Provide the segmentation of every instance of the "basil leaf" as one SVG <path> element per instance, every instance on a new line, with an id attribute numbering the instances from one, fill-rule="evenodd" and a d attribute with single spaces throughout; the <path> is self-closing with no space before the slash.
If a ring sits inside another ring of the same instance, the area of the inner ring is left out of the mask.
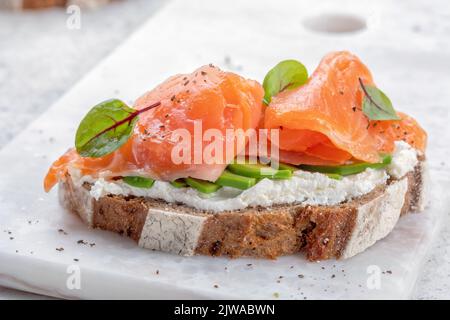
<path id="1" fill-rule="evenodd" d="M 287 89 L 293 89 L 307 82 L 308 78 L 308 73 L 306 67 L 301 63 L 295 60 L 284 60 L 278 64 L 268 72 L 264 79 L 263 83 L 263 87 L 265 91 L 264 102 L 265 104 L 269 104 L 272 97 L 281 92 Z"/>
<path id="2" fill-rule="evenodd" d="M 82 120 L 76 132 L 75 145 L 77 152 L 83 157 L 101 157 L 111 153 L 121 147 L 129 138 L 138 119 L 138 115 L 160 105 L 160 101 L 147 107 L 137 110 L 129 107 L 122 101 L 116 99 L 112 99 L 103 102 L 93 107 Z"/>
<path id="3" fill-rule="evenodd" d="M 122 178 L 122 180 L 129 185 L 139 188 L 151 188 L 153 185 L 155 181 L 153 179 L 136 176 L 127 176 Z"/>
<path id="4" fill-rule="evenodd" d="M 365 115 L 371 120 L 401 120 L 396 113 L 390 100 L 386 95 L 386 94 L 376 87 L 363 84 L 361 79 L 359 79 L 362 88 L 365 95 L 363 99 L 362 110 Z"/>

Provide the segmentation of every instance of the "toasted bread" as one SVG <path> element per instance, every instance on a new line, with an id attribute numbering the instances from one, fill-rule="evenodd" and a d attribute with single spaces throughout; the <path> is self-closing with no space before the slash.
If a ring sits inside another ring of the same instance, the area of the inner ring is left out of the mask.
<path id="1" fill-rule="evenodd" d="M 88 226 L 119 233 L 135 240 L 141 247 L 184 255 L 205 255 L 214 256 L 275 258 L 279 256 L 304 252 L 309 260 L 314 261 L 334 258 L 343 259 L 356 255 L 386 236 L 392 231 L 400 216 L 409 212 L 417 212 L 423 210 L 425 202 L 425 192 L 426 162 L 422 157 L 415 168 L 400 179 L 391 179 L 384 185 L 379 186 L 364 196 L 334 206 L 316 206 L 297 204 L 278 205 L 270 207 L 254 207 L 235 211 L 211 212 L 198 210 L 182 204 L 169 203 L 162 200 L 131 196 L 109 195 L 96 199 L 90 195 L 90 184 L 86 183 L 79 187 L 75 186 L 70 176 L 60 183 L 59 193 L 61 203 L 72 212 L 79 215 Z"/>

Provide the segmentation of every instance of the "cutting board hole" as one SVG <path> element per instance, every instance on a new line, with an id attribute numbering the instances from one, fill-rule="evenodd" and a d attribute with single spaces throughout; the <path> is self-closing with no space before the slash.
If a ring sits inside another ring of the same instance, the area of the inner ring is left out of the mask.
<path id="1" fill-rule="evenodd" d="M 313 31 L 325 33 L 351 33 L 361 31 L 367 28 L 366 20 L 356 15 L 350 14 L 323 13 L 319 15 L 307 18 L 303 21 L 303 25 L 307 28 Z"/>

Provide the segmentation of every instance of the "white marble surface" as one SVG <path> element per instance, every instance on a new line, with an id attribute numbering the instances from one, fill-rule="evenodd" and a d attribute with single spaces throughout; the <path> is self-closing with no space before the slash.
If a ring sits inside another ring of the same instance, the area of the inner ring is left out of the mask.
<path id="1" fill-rule="evenodd" d="M 87 72 L 112 51 L 140 25 L 164 6 L 165 0 L 128 0 L 117 2 L 99 9 L 82 11 L 81 20 L 81 29 L 71 31 L 66 28 L 67 15 L 64 9 L 18 12 L 0 11 L 0 97 L 0 148 L 20 132 L 37 116 L 49 108 L 55 101 Z M 32 299 L 38 296 L 0 287 L 0 299 Z M 17 112 L 19 106 L 21 111 Z"/>
<path id="2" fill-rule="evenodd" d="M 66 91 L 101 60 L 108 55 L 144 21 L 149 18 L 163 6 L 164 0 L 128 0 L 116 2 L 94 11 L 85 10 L 81 11 L 81 30 L 70 30 L 65 26 L 69 15 L 62 9 L 18 12 L 0 11 L 0 94 L 2 98 L 0 102 L 0 147 L 4 145 L 36 117 L 47 109 Z"/>
<path id="3" fill-rule="evenodd" d="M 151 51 L 152 62 L 152 75 L 148 75 L 148 69 L 135 70 L 130 61 L 123 60 L 115 61 L 123 67 L 129 66 L 136 74 L 133 85 L 122 83 L 126 79 L 112 79 L 100 92 L 81 98 L 79 102 L 92 103 L 91 99 L 117 94 L 117 88 L 127 88 L 120 94 L 131 100 L 146 87 L 150 87 L 171 73 L 189 70 L 198 64 L 212 62 L 234 69 L 238 69 L 246 75 L 261 78 L 265 71 L 264 67 L 287 57 L 299 58 L 312 68 L 325 51 L 339 48 L 347 48 L 361 55 L 371 67 L 378 83 L 382 83 L 398 107 L 419 117 L 430 133 L 431 168 L 441 177 L 434 185 L 448 186 L 448 151 L 447 142 L 449 137 L 446 125 L 448 121 L 450 94 L 447 89 L 450 84 L 448 76 L 449 64 L 449 21 L 445 1 L 435 1 L 433 7 L 418 1 L 398 2 L 380 1 L 375 5 L 359 1 L 341 2 L 339 9 L 332 9 L 331 2 L 324 1 L 312 6 L 306 1 L 295 4 L 295 12 L 286 12 L 286 5 L 249 1 L 245 3 L 237 2 L 220 7 L 220 15 L 214 5 L 202 5 L 197 2 L 187 5 L 178 1 L 155 16 L 161 24 L 149 23 L 149 43 L 142 43 L 135 50 L 138 58 L 143 59 L 139 54 L 158 42 L 158 51 Z M 444 227 L 431 251 L 417 283 L 413 298 L 444 298 L 449 296 L 450 255 L 447 248 L 450 236 L 448 212 L 446 212 Z M 302 19 L 304 12 L 310 17 L 329 10 L 351 12 L 369 21 L 369 29 L 355 34 L 323 34 L 313 33 L 303 27 Z M 113 78 L 114 72 L 103 65 L 97 71 L 97 81 L 102 78 Z M 66 117 L 73 116 L 73 127 L 81 110 L 70 110 Z M 54 157 L 61 150 L 50 150 L 46 161 Z M 61 100 L 51 111 L 56 113 L 62 106 Z M 64 141 L 58 141 L 59 135 L 56 142 L 49 145 L 62 146 Z M 175 21 L 162 27 L 162 21 Z M 75 92 L 84 85 L 80 84 L 75 87 Z M 71 104 L 66 95 L 64 102 Z M 148 79 L 148 83 L 142 83 L 142 79 Z M 162 63 L 170 60 L 170 65 Z M 330 275 L 324 271 L 323 277 Z M 45 156 L 40 152 L 37 157 Z M 164 31 L 157 32 L 159 27 Z M 113 236 L 105 235 L 107 239 Z"/>

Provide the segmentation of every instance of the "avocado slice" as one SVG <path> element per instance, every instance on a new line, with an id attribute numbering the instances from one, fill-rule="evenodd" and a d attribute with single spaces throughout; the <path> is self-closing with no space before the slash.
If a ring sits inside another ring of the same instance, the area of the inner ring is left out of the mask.
<path id="1" fill-rule="evenodd" d="M 368 168 L 376 169 L 380 169 L 385 167 L 391 163 L 392 159 L 391 155 L 385 154 L 387 155 L 382 155 L 382 162 L 378 163 L 367 163 L 363 162 L 346 165 L 334 166 L 327 166 L 305 165 L 300 165 L 299 168 L 306 171 L 315 172 L 334 174 L 339 174 L 337 175 L 345 176 L 355 174 L 362 172 Z"/>
<path id="2" fill-rule="evenodd" d="M 139 188 L 151 188 L 153 185 L 155 181 L 155 180 L 148 178 L 141 177 L 137 176 L 126 176 L 121 179 L 125 182 L 125 183 L 131 186 Z"/>

